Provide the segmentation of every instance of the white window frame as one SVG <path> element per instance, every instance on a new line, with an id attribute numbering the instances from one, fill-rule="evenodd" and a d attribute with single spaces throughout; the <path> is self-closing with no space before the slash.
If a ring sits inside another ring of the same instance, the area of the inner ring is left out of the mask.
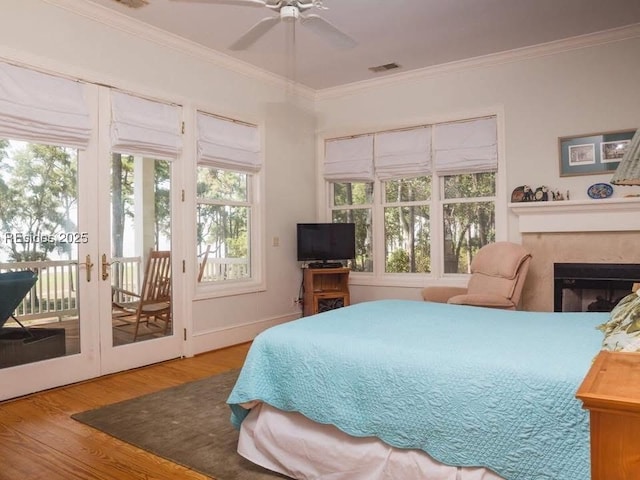
<path id="1" fill-rule="evenodd" d="M 441 193 L 445 175 L 431 172 L 432 179 L 430 208 L 431 220 L 430 224 L 431 248 L 431 273 L 385 273 L 384 268 L 385 263 L 384 242 L 384 223 L 383 182 L 376 177 L 373 181 L 373 189 L 374 195 L 372 207 L 373 239 L 373 255 L 374 267 L 373 272 L 351 272 L 350 283 L 356 285 L 373 286 L 422 287 L 433 285 L 465 286 L 468 281 L 469 274 L 444 274 L 443 238 L 444 234 L 442 227 L 444 202 Z M 502 107 L 494 107 L 486 110 L 457 115 L 451 118 L 439 118 L 417 123 L 408 127 L 404 125 L 398 126 L 390 125 L 384 130 L 391 130 L 399 128 L 414 128 L 422 125 L 443 123 L 490 116 L 496 116 L 498 163 L 495 181 L 495 197 L 472 198 L 468 201 L 488 201 L 493 198 L 495 206 L 495 233 L 496 241 L 507 241 L 508 235 L 506 189 L 506 166 L 504 151 L 504 115 Z M 326 180 L 322 177 L 322 156 L 318 164 L 319 180 L 324 186 L 320 190 L 320 205 L 325 205 L 325 210 L 318 213 L 326 221 L 332 221 L 332 210 L 345 208 L 333 206 L 333 182 Z M 340 132 L 334 132 L 319 139 L 319 153 L 324 151 L 323 145 L 328 139 L 341 137 Z M 368 131 L 356 132 L 351 130 L 343 136 L 367 135 L 375 132 Z"/>
<path id="2" fill-rule="evenodd" d="M 247 178 L 247 201 L 202 199 L 195 194 L 195 206 L 196 212 L 199 204 L 216 205 L 241 206 L 249 208 L 249 241 L 248 250 L 250 274 L 248 278 L 203 282 L 197 282 L 195 299 L 203 299 L 257 292 L 266 290 L 264 278 L 264 257 L 261 239 L 263 238 L 262 229 L 264 214 L 261 204 L 265 203 L 260 201 L 262 189 L 262 176 L 261 172 L 246 171 L 241 169 L 232 169 L 203 164 L 197 164 L 196 169 L 200 167 L 231 172 L 246 174 Z M 199 258 L 196 267 L 196 277 L 199 270 Z M 195 219 L 197 229 L 197 215 Z"/>

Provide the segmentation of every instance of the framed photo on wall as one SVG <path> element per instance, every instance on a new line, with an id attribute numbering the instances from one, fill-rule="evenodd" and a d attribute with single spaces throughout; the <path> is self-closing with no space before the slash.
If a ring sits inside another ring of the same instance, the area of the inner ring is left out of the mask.
<path id="1" fill-rule="evenodd" d="M 582 135 L 559 138 L 560 177 L 581 175 L 600 174 L 615 171 L 635 132 L 635 129 Z"/>

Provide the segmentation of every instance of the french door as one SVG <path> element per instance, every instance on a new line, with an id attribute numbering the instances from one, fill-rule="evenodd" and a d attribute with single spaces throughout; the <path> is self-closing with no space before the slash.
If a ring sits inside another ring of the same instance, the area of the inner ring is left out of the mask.
<path id="1" fill-rule="evenodd" d="M 94 133 L 88 149 L 84 150 L 0 138 L 0 218 L 3 230 L 0 245 L 0 379 L 0 400 L 6 399 L 180 356 L 183 348 L 182 330 L 174 285 L 175 273 L 183 269 L 173 253 L 176 243 L 171 231 L 178 204 L 175 171 L 171 162 L 143 156 L 111 151 L 109 139 Z M 95 131 L 109 132 L 109 94 L 98 88 L 90 91 L 98 112 Z M 151 257 L 162 257 L 165 261 L 160 271 L 149 268 Z M 24 285 L 19 283 L 14 272 L 23 272 Z"/>
<path id="2" fill-rule="evenodd" d="M 97 199 L 88 201 L 95 209 L 97 220 L 95 261 L 96 279 L 90 290 L 97 289 L 99 317 L 98 322 L 100 374 L 112 373 L 181 356 L 183 344 L 182 330 L 176 293 L 174 287 L 176 272 L 181 272 L 177 258 L 173 253 L 176 243 L 173 234 L 173 220 L 177 215 L 178 198 L 176 184 L 178 171 L 170 161 L 112 149 L 109 135 L 100 135 L 97 142 L 96 151 L 97 161 L 90 165 L 95 168 L 90 177 L 97 180 L 93 191 Z M 98 88 L 99 131 L 109 132 L 112 102 L 109 88 Z M 159 256 L 165 259 L 159 267 L 154 259 Z"/>

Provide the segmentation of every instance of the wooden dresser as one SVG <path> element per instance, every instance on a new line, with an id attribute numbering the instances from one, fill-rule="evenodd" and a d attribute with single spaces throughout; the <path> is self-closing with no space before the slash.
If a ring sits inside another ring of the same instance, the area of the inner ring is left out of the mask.
<path id="1" fill-rule="evenodd" d="M 591 480 L 640 480 L 640 353 L 627 353 L 602 351 L 598 355 L 576 394 L 590 413 L 591 447 Z"/>

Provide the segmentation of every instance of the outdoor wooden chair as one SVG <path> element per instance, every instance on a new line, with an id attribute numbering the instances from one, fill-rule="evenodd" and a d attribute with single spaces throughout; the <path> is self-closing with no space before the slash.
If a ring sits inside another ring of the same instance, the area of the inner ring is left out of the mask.
<path id="1" fill-rule="evenodd" d="M 156 251 L 152 250 L 148 256 L 140 293 L 131 292 L 117 287 L 113 287 L 114 299 L 112 303 L 114 324 L 115 329 L 134 325 L 133 339 L 134 343 L 140 334 L 140 324 L 145 323 L 147 327 L 155 327 L 162 328 L 163 335 L 167 334 L 171 318 L 171 268 L 169 251 Z M 117 301 L 121 298 L 126 298 L 128 301 Z M 157 322 L 163 322 L 162 326 Z"/>
<path id="2" fill-rule="evenodd" d="M 201 282 L 205 272 L 208 260 L 208 257 L 211 249 L 211 245 L 209 243 L 204 253 L 202 255 L 202 259 L 200 262 L 199 267 L 199 271 L 197 279 L 197 283 Z"/>

